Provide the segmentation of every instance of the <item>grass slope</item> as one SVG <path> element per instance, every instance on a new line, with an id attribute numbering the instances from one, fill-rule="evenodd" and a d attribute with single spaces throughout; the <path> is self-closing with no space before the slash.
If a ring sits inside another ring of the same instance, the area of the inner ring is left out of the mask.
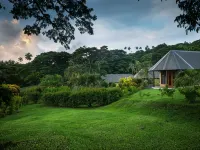
<path id="1" fill-rule="evenodd" d="M 151 93 L 150 96 L 140 97 L 144 94 L 137 93 L 129 97 L 127 97 L 108 106 L 100 108 L 90 109 L 53 108 L 40 105 L 31 105 L 23 107 L 21 112 L 17 114 L 9 116 L 0 120 L 0 136 L 1 146 L 7 147 L 7 149 L 72 149 L 120 149 L 167 149 L 200 149 L 200 104 L 187 104 L 182 96 L 177 91 L 173 100 L 167 97 L 161 98 L 158 90 L 143 90 L 142 93 Z"/>

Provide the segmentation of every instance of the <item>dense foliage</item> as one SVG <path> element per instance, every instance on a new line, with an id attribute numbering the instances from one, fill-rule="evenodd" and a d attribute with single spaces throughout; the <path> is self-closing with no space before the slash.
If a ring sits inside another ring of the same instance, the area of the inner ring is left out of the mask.
<path id="1" fill-rule="evenodd" d="M 49 87 L 54 86 L 52 87 L 57 87 L 63 85 L 63 79 L 61 75 L 56 74 L 54 75 L 47 75 L 41 79 L 40 85 L 42 86 Z"/>
<path id="2" fill-rule="evenodd" d="M 88 8 L 86 4 L 86 0 L 55 0 L 28 0 L 24 1 L 18 0 L 9 0 L 12 6 L 10 11 L 14 19 L 21 20 L 32 19 L 32 23 L 25 26 L 24 30 L 25 34 L 29 35 L 33 34 L 38 35 L 41 33 L 51 39 L 55 42 L 60 42 L 65 48 L 69 48 L 70 41 L 75 39 L 74 34 L 76 27 L 80 32 L 81 34 L 86 33 L 93 34 L 93 21 L 95 21 L 97 17 L 92 14 L 93 8 Z M 5 8 L 0 1 L 0 9 Z M 9 7 L 5 9 L 10 9 Z"/>
<path id="3" fill-rule="evenodd" d="M 197 70 L 185 70 L 187 71 L 180 72 L 177 76 L 175 80 L 175 86 L 178 87 L 178 88 L 180 92 L 181 93 L 185 96 L 186 100 L 190 102 L 191 103 L 195 102 L 196 98 L 199 96 L 200 96 L 199 90 L 200 88 L 200 72 Z"/>
<path id="4" fill-rule="evenodd" d="M 113 102 L 118 100 L 122 95 L 122 93 L 120 89 L 118 88 L 84 88 L 76 91 L 72 91 L 67 87 L 57 90 L 54 88 L 55 89 L 50 89 L 44 92 L 42 98 L 45 104 L 52 106 L 67 107 L 77 107 L 86 106 L 90 107 L 95 106 L 102 106 L 107 105 Z"/>
<path id="5" fill-rule="evenodd" d="M 16 85 L 8 84 L 3 84 L 1 85 L 0 86 L 0 117 L 3 117 L 8 114 L 12 114 L 14 111 L 18 111 L 18 110 L 21 105 L 22 101 L 21 97 L 19 95 L 20 91 L 20 87 Z"/>
<path id="6" fill-rule="evenodd" d="M 97 74 L 101 75 L 108 74 L 133 73 L 134 74 L 138 72 L 141 68 L 147 70 L 147 68 L 151 66 L 157 62 L 161 58 L 170 50 L 200 50 L 200 39 L 191 43 L 186 42 L 173 45 L 160 44 L 160 45 L 144 50 L 140 49 L 135 49 L 138 50 L 134 53 L 127 53 L 126 51 L 118 49 L 119 50 L 110 50 L 107 46 L 103 46 L 99 49 L 95 47 L 81 47 L 77 49 L 74 53 L 70 54 L 66 52 L 52 52 L 42 53 L 34 58 L 32 61 L 26 64 L 22 64 L 12 61 L 0 61 L 0 83 L 17 84 L 21 86 L 25 86 L 36 85 L 40 82 L 40 79 L 46 75 L 51 75 L 58 74 L 65 77 L 66 82 L 70 80 L 71 76 L 73 78 L 85 74 Z"/>
<path id="7" fill-rule="evenodd" d="M 44 89 L 43 87 L 39 86 L 32 86 L 34 87 L 29 87 L 22 90 L 20 94 L 22 97 L 22 103 L 25 104 L 34 103 L 38 103 L 39 99 L 40 100 L 42 93 L 42 92 Z"/>
<path id="8" fill-rule="evenodd" d="M 166 96 L 171 97 L 173 98 L 175 91 L 175 90 L 173 87 L 172 89 L 168 88 L 168 85 L 165 86 L 165 87 L 161 89 L 162 88 L 159 89 L 161 93 L 161 95 L 162 97 L 166 95 Z"/>

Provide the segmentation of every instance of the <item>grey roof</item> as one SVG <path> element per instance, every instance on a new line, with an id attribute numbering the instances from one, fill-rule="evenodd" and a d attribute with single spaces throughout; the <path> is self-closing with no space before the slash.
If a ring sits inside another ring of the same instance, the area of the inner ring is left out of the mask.
<path id="1" fill-rule="evenodd" d="M 108 75 L 102 76 L 102 80 L 103 78 L 106 82 L 111 83 L 115 83 L 119 82 L 120 78 L 129 77 L 135 77 L 131 74 L 106 74 Z"/>
<path id="2" fill-rule="evenodd" d="M 151 71 L 152 72 L 148 72 L 148 78 L 146 74 L 145 75 L 145 70 L 143 69 L 142 68 L 139 72 L 134 75 L 134 78 L 142 79 L 147 78 L 152 79 L 153 77 L 153 72 Z M 159 73 L 160 72 L 156 71 L 154 73 L 154 78 L 159 78 Z"/>
<path id="3" fill-rule="evenodd" d="M 168 70 L 178 70 L 195 69 L 200 69 L 200 51 L 185 51 L 175 50 L 171 50 L 163 57 L 152 67 L 148 70 L 151 71 Z"/>

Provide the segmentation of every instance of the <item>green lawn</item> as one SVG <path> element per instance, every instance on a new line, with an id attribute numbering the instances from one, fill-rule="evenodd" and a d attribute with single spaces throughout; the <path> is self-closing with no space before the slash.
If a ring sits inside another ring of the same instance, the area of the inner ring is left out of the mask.
<path id="1" fill-rule="evenodd" d="M 12 149 L 17 149 L 21 150 L 26 149 L 78 149 L 82 150 L 87 149 L 93 150 L 100 149 L 112 150 L 129 149 L 154 149 L 152 150 L 161 149 L 171 150 L 178 149 L 200 149 L 200 104 L 187 104 L 184 99 L 177 91 L 173 99 L 166 97 L 161 98 L 158 90 L 143 90 L 142 93 L 150 93 L 150 96 L 141 97 L 139 92 L 129 97 L 124 98 L 108 106 L 94 109 L 80 109 L 58 108 L 48 107 L 40 105 L 30 105 L 22 107 L 20 113 L 16 114 L 0 119 L 0 140 L 3 146 Z"/>

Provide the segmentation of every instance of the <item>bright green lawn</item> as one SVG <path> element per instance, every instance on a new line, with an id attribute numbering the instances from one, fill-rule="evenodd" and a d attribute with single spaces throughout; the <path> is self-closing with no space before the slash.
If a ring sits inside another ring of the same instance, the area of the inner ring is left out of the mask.
<path id="1" fill-rule="evenodd" d="M 10 148 L 19 149 L 21 150 L 26 149 L 78 149 L 82 150 L 85 149 L 111 149 L 116 150 L 123 149 L 164 149 L 168 150 L 181 149 L 200 149 L 200 104 L 187 104 L 182 96 L 177 92 L 173 100 L 167 97 L 161 98 L 158 90 L 144 90 L 141 92 L 145 93 L 150 92 L 152 95 L 141 98 L 138 93 L 129 97 L 123 99 L 108 106 L 94 109 L 79 109 L 57 108 L 53 108 L 40 105 L 31 105 L 21 108 L 21 112 L 4 118 L 0 120 L 0 141 L 5 145 L 3 146 L 12 145 Z"/>

